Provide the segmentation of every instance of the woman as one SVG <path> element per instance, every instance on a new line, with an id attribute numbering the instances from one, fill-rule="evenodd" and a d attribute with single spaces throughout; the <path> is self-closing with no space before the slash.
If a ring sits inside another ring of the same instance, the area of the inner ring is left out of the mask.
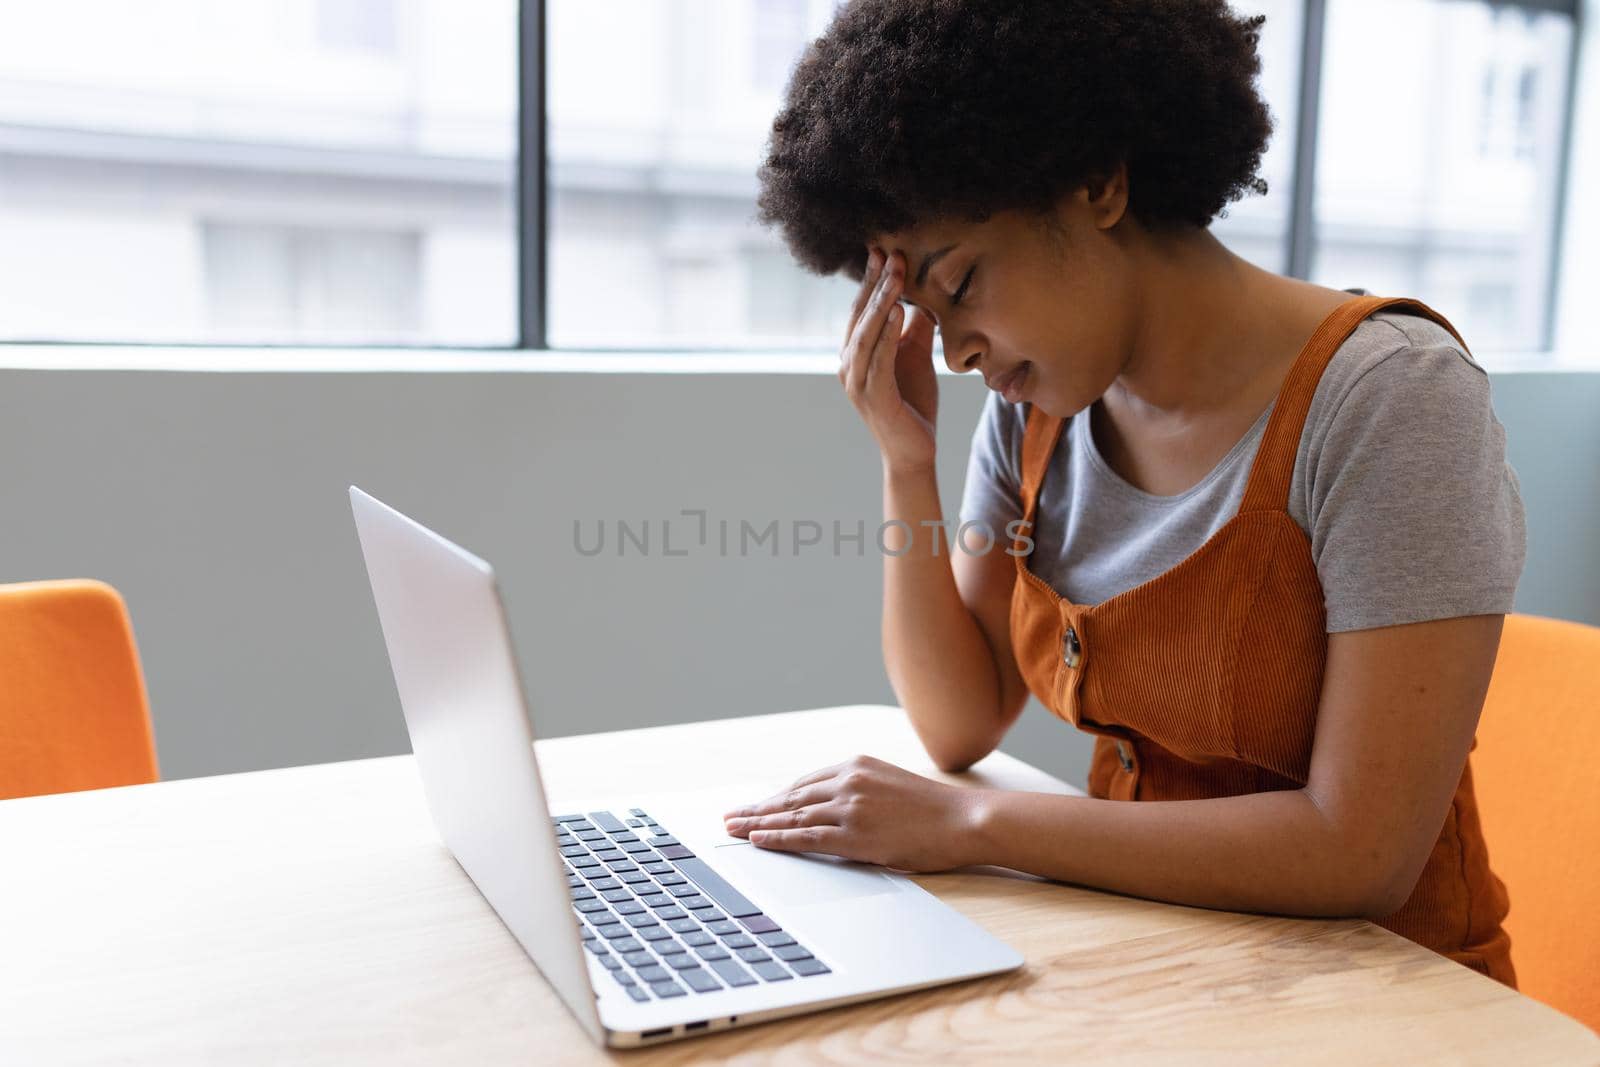
<path id="1" fill-rule="evenodd" d="M 814 772 L 771 800 L 728 813 L 728 830 L 763 847 L 830 853 L 918 872 L 989 863 L 1089 886 L 1190 905 L 1286 915 L 1367 918 L 1513 987 L 1504 887 L 1489 866 L 1466 760 L 1525 552 L 1522 504 L 1484 374 L 1447 322 L 1422 305 L 1333 290 L 1262 271 L 1228 251 L 1206 228 L 1226 203 L 1265 186 L 1255 174 L 1272 125 L 1254 86 L 1260 18 L 1237 18 L 1220 0 L 859 0 L 843 9 L 794 70 L 762 173 L 762 221 L 780 224 L 796 259 L 817 274 L 843 269 L 861 280 L 838 376 L 882 451 L 885 518 L 906 536 L 885 560 L 883 648 L 890 681 L 934 763 L 953 773 L 993 751 L 1032 693 L 1063 720 L 1096 736 L 1086 798 L 953 788 L 866 757 Z M 961 517 L 969 525 L 953 553 L 934 476 L 936 387 L 930 352 L 935 325 L 951 370 L 981 372 L 991 390 L 973 442 Z"/>

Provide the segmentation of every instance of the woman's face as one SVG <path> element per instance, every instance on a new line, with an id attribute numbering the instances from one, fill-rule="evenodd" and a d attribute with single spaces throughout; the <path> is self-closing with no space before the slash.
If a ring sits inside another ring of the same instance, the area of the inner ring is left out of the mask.
<path id="1" fill-rule="evenodd" d="M 1061 200 L 1056 213 L 1060 231 L 1052 233 L 1043 220 L 1013 212 L 997 213 L 984 223 L 950 222 L 923 224 L 873 241 L 879 248 L 902 255 L 905 265 L 902 300 L 928 313 L 939 326 L 947 365 L 955 372 L 977 371 L 1010 401 L 1029 401 L 1050 415 L 1069 416 L 1089 406 L 1108 389 L 1127 361 L 1137 316 L 1128 243 L 1133 224 L 1118 208 L 1111 217 L 1082 190 Z"/>

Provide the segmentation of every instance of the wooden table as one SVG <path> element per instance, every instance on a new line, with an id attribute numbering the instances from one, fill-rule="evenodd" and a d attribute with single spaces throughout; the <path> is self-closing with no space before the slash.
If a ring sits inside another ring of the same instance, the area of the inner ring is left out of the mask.
<path id="1" fill-rule="evenodd" d="M 768 1062 L 800 1065 L 935 1057 L 943 1063 L 1362 1063 L 1600 1064 L 1600 1038 L 1574 1020 L 1369 923 L 1265 917 L 1174 906 L 1056 884 L 993 869 L 920 877 L 920 883 L 1025 953 L 1027 966 L 1010 974 L 634 1052 L 594 1048 L 434 834 L 411 757 L 407 755 L 0 802 L 0 1064 L 116 1063 L 497 1064 Z M 939 778 L 898 709 L 864 705 L 541 741 L 537 746 L 551 797 L 663 788 L 672 779 L 726 781 L 730 801 L 762 798 L 805 772 L 863 751 Z M 1064 793 L 1075 789 L 998 752 L 954 782 Z"/>

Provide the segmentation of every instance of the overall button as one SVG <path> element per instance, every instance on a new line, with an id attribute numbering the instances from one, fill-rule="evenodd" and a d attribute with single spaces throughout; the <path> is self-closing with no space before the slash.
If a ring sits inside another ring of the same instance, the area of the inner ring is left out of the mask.
<path id="1" fill-rule="evenodd" d="M 1081 661 L 1081 646 L 1079 638 L 1074 628 L 1069 625 L 1063 636 L 1063 656 L 1066 666 L 1070 668 L 1077 668 Z"/>
<path id="2" fill-rule="evenodd" d="M 1132 773 L 1133 765 L 1128 748 L 1122 739 L 1115 739 L 1115 745 L 1120 762 L 1124 771 Z"/>

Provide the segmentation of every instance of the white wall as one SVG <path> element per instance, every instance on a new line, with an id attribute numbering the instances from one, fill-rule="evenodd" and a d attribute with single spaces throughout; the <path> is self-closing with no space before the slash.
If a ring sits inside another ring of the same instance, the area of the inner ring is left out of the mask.
<path id="1" fill-rule="evenodd" d="M 864 522 L 870 534 L 880 520 L 879 467 L 871 441 L 829 373 L 189 373 L 0 369 L 0 581 L 83 575 L 108 579 L 127 596 L 145 664 L 164 777 L 178 777 L 406 752 L 407 744 L 347 506 L 345 486 L 355 481 L 498 564 L 541 730 L 554 735 L 853 702 L 894 702 L 879 660 L 880 561 L 869 540 L 864 555 L 832 556 L 832 545 L 771 556 L 666 555 L 582 556 L 574 549 L 572 520 L 671 518 L 685 508 L 706 508 L 712 520 Z M 1529 510 L 1530 554 L 1519 609 L 1600 622 L 1600 374 L 1500 374 L 1493 385 Z M 1089 743 L 1033 706 L 1004 748 L 1082 785 Z M 976 380 L 944 378 L 941 482 L 952 514 L 982 393 Z"/>

